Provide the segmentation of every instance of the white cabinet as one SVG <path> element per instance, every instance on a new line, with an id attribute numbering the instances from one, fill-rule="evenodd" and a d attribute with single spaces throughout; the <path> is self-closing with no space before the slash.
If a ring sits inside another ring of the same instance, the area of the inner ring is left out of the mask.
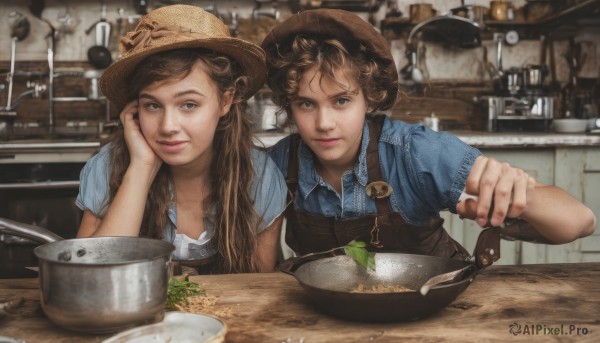
<path id="1" fill-rule="evenodd" d="M 597 216 L 600 216 L 600 146 L 593 147 L 537 148 L 522 148 L 480 149 L 484 154 L 509 163 L 525 170 L 533 176 L 541 183 L 555 185 L 564 189 L 591 208 Z M 495 264 L 510 264 L 596 262 L 600 262 L 600 223 L 594 235 L 563 245 L 547 245 L 505 241 L 501 241 L 501 259 Z M 481 228 L 474 222 L 469 220 L 462 220 L 448 211 L 441 214 L 446 221 L 445 226 L 451 235 L 472 253 Z"/>

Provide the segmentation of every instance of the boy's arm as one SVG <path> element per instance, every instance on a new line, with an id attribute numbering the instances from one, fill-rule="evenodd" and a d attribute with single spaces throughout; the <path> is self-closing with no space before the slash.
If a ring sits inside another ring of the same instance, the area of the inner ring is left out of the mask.
<path id="1" fill-rule="evenodd" d="M 467 194 L 478 195 L 478 200 L 468 199 L 457 204 L 457 213 L 463 217 L 476 220 L 481 227 L 488 225 L 500 226 L 506 218 L 519 218 L 525 220 L 540 234 L 555 243 L 560 244 L 570 242 L 578 238 L 588 236 L 594 232 L 596 224 L 596 218 L 594 214 L 589 208 L 560 188 L 536 183 L 534 179 L 522 170 L 488 157 L 480 156 L 476 160 L 467 178 L 465 190 Z"/>

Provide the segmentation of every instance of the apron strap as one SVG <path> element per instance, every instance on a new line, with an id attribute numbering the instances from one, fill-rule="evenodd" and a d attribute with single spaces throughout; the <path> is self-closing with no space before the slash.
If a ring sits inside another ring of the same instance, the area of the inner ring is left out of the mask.
<path id="1" fill-rule="evenodd" d="M 383 178 L 380 167 L 379 152 L 378 145 L 386 115 L 381 114 L 379 115 L 375 115 L 368 118 L 369 134 L 369 142 L 367 148 L 367 157 L 368 183 L 379 181 L 385 181 Z M 375 200 L 377 210 L 379 214 L 386 214 L 392 212 L 388 197 L 377 197 Z M 379 220 L 387 221 L 387 217 L 381 217 Z M 390 224 L 386 222 L 385 224 Z"/>
<path id="2" fill-rule="evenodd" d="M 296 192 L 298 183 L 299 163 L 299 158 L 298 153 L 300 141 L 300 136 L 296 133 L 290 136 L 290 140 L 288 158 L 287 174 L 286 179 L 286 184 L 288 185 L 288 189 L 293 195 Z"/>

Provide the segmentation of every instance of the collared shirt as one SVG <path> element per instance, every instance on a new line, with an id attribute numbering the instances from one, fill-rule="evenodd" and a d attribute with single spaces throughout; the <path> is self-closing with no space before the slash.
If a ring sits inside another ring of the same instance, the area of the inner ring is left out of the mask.
<path id="1" fill-rule="evenodd" d="M 253 165 L 255 173 L 252 184 L 250 194 L 253 199 L 255 209 L 261 219 L 256 228 L 258 234 L 272 224 L 274 220 L 282 214 L 285 208 L 287 189 L 283 176 L 266 153 L 253 148 L 252 153 Z M 102 219 L 105 213 L 109 189 L 108 185 L 110 156 L 109 145 L 105 145 L 97 154 L 87 161 L 80 174 L 80 190 L 75 203 L 81 209 L 90 211 Z M 168 211 L 169 220 L 164 232 L 166 241 L 179 244 L 188 244 L 188 247 L 179 247 L 178 252 L 188 254 L 187 258 L 183 256 L 176 256 L 177 259 L 186 259 L 192 260 L 208 258 L 217 252 L 210 242 L 215 232 L 214 218 L 217 214 L 214 207 L 209 208 L 204 220 L 205 232 L 198 240 L 186 239 L 180 236 L 176 241 L 177 215 L 176 204 L 171 201 Z"/>
<path id="2" fill-rule="evenodd" d="M 386 118 L 378 142 L 381 173 L 384 179 L 393 189 L 390 199 L 392 210 L 399 213 L 408 224 L 419 226 L 427 224 L 431 219 L 439 217 L 439 212 L 446 209 L 456 214 L 456 204 L 465 187 L 466 179 L 475 160 L 481 153 L 463 142 L 455 136 L 444 132 L 436 132 L 424 126 Z M 377 213 L 375 202 L 367 196 L 365 189 L 368 182 L 367 159 L 366 152 L 369 139 L 369 132 L 367 122 L 365 122 L 358 159 L 353 169 L 345 172 L 342 176 L 342 191 L 339 195 L 333 187 L 324 181 L 317 173 L 314 164 L 315 156 L 308 146 L 301 141 L 299 149 L 299 161 L 298 190 L 294 203 L 295 208 L 309 213 L 339 219 L 349 219 Z M 285 176 L 287 171 L 290 137 L 286 137 L 270 149 L 270 155 Z"/>

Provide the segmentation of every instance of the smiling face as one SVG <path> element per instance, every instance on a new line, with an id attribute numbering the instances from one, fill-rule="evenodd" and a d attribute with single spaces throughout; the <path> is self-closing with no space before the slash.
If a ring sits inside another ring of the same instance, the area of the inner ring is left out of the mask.
<path id="1" fill-rule="evenodd" d="M 305 72 L 301 80 L 297 97 L 291 101 L 291 111 L 299 132 L 303 140 L 317 156 L 319 162 L 323 168 L 338 170 L 347 170 L 353 167 L 357 159 L 361 141 L 363 127 L 368 106 L 366 102 L 361 89 L 356 81 L 350 77 L 351 74 L 339 70 L 335 72 L 336 81 L 326 77 L 322 77 L 317 68 L 313 67 Z"/>
<path id="2" fill-rule="evenodd" d="M 141 130 L 151 148 L 164 162 L 172 167 L 204 165 L 209 165 L 212 158 L 212 151 L 213 139 L 219 119 L 229 111 L 232 99 L 231 94 L 227 93 L 221 98 L 216 84 L 205 71 L 205 64 L 199 60 L 194 65 L 189 75 L 182 79 L 173 79 L 155 82 L 142 89 L 139 95 L 139 118 Z"/>

